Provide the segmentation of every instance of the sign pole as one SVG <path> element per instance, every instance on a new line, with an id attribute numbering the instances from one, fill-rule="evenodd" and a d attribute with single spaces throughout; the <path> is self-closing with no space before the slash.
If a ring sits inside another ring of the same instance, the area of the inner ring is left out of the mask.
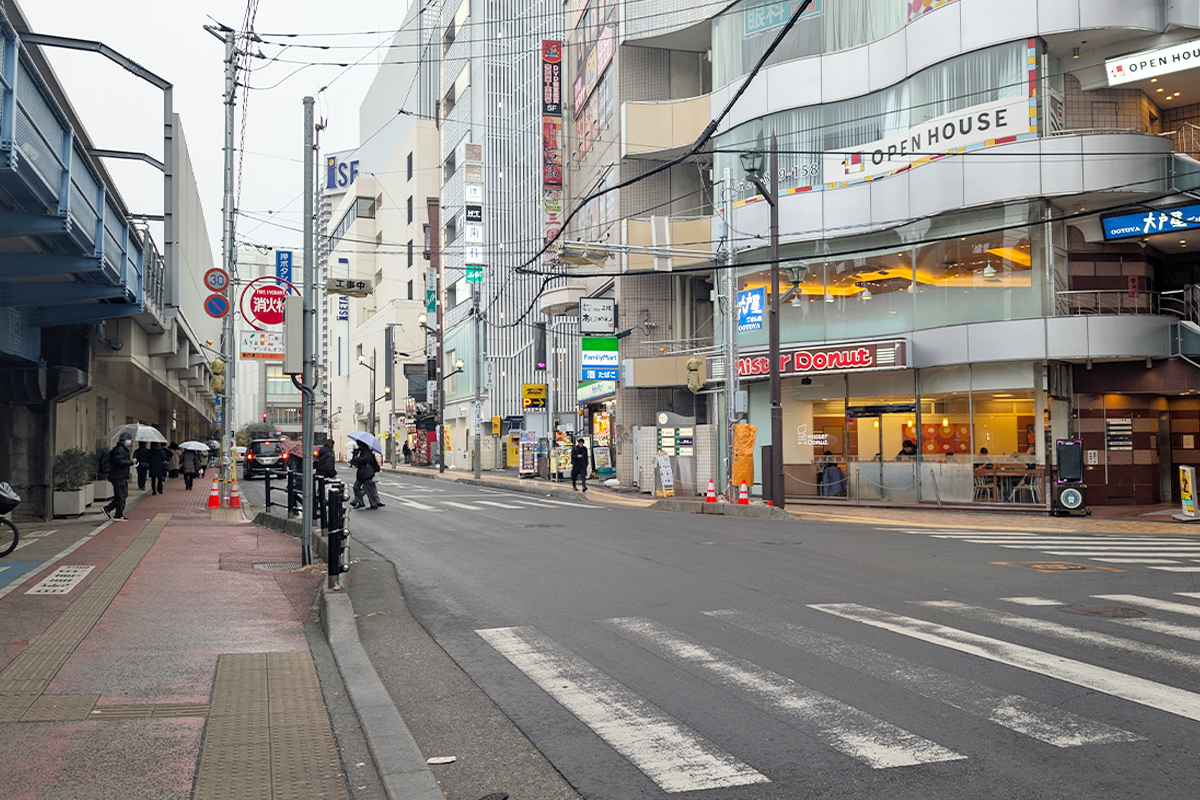
<path id="1" fill-rule="evenodd" d="M 314 98 L 306 95 L 303 99 L 304 116 L 303 209 L 303 241 L 304 255 L 302 296 L 304 300 L 303 353 L 303 379 L 301 388 L 303 395 L 302 424 L 302 478 L 303 482 L 302 509 L 302 563 L 309 566 L 312 562 L 312 521 L 314 502 L 314 460 L 313 453 L 316 374 L 315 376 L 314 341 L 316 314 L 314 268 Z"/>
<path id="2" fill-rule="evenodd" d="M 475 435 L 474 446 L 474 479 L 481 480 L 481 387 L 482 383 L 480 305 L 480 283 L 474 283 L 473 291 L 474 342 L 475 346 L 474 361 L 474 387 L 475 391 L 474 416 Z"/>

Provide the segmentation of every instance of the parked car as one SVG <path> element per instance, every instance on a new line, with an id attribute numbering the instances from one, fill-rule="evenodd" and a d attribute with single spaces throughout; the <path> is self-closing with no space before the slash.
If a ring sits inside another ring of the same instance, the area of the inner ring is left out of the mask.
<path id="1" fill-rule="evenodd" d="M 269 471 L 280 473 L 286 469 L 287 456 L 280 441 L 273 439 L 251 441 L 245 452 L 243 468 L 244 477 L 248 480 L 265 475 Z"/>

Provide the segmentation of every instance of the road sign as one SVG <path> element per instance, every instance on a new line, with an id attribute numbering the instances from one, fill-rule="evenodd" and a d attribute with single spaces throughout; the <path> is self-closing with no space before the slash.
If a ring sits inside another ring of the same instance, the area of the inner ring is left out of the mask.
<path id="1" fill-rule="evenodd" d="M 276 285 L 282 286 L 284 281 L 291 282 L 293 253 L 290 251 L 276 251 L 275 273 L 276 277 L 282 280 L 276 281 Z"/>
<path id="2" fill-rule="evenodd" d="M 329 278 L 326 287 L 328 293 L 358 297 L 365 297 L 373 293 L 373 281 L 365 279 L 335 278 Z"/>
<path id="3" fill-rule="evenodd" d="M 206 299 L 204 305 L 205 310 L 208 315 L 214 318 L 222 318 L 228 314 L 230 306 L 229 302 L 225 296 L 220 294 L 211 294 Z"/>
<path id="4" fill-rule="evenodd" d="M 494 388 L 495 373 L 494 362 L 489 361 L 485 363 L 485 375 L 484 388 L 490 390 Z"/>
<path id="5" fill-rule="evenodd" d="M 466 265 L 465 268 L 465 278 L 467 283 L 481 283 L 483 276 L 483 266 Z"/>
<path id="6" fill-rule="evenodd" d="M 204 276 L 204 285 L 212 292 L 222 292 L 229 286 L 229 276 L 222 268 L 212 268 L 207 271 Z"/>
<path id="7" fill-rule="evenodd" d="M 280 279 L 271 276 L 257 278 L 247 283 L 240 293 L 239 300 L 239 308 L 244 320 L 255 330 L 265 330 L 267 326 L 282 324 L 284 297 L 289 294 L 301 294 L 291 282 L 283 281 L 283 287 L 274 284 Z"/>
<path id="8" fill-rule="evenodd" d="M 528 409 L 546 409 L 547 387 L 545 384 L 530 385 L 531 384 L 522 384 L 522 392 L 523 408 Z"/>

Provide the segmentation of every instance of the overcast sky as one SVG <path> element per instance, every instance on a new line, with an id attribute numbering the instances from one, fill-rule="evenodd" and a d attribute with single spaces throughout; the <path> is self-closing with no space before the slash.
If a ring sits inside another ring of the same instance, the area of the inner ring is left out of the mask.
<path id="1" fill-rule="evenodd" d="M 302 61 L 364 61 L 357 67 L 310 66 L 287 78 L 300 64 L 274 63 L 250 75 L 250 86 L 267 88 L 252 90 L 245 109 L 239 92 L 237 122 L 241 126 L 243 110 L 247 109 L 245 149 L 243 156 L 240 210 L 258 216 L 268 215 L 284 227 L 241 219 L 238 223 L 238 239 L 300 249 L 303 126 L 303 96 L 318 97 L 316 111 L 328 124 L 320 143 L 322 152 L 348 149 L 358 144 L 358 109 L 392 34 L 402 21 L 407 1 L 359 0 L 343 4 L 305 0 L 260 0 L 253 29 L 261 35 L 276 33 L 324 34 L 291 40 L 310 44 L 363 45 L 357 48 L 326 51 L 294 48 L 284 49 L 281 58 Z M 118 3 L 83 0 L 17 0 L 35 32 L 101 41 L 173 84 L 175 111 L 180 115 L 197 179 L 215 263 L 220 261 L 223 142 L 223 43 L 202 28 L 215 21 L 239 29 L 246 14 L 246 0 L 122 0 Z M 98 54 L 46 48 L 47 55 L 96 147 L 162 155 L 162 93 Z M 162 213 L 162 174 L 144 163 L 109 160 L 105 163 L 117 181 L 120 192 L 133 213 Z M 386 30 L 390 33 L 362 36 L 334 36 L 330 33 Z M 261 52 L 276 57 L 283 48 L 264 45 Z"/>

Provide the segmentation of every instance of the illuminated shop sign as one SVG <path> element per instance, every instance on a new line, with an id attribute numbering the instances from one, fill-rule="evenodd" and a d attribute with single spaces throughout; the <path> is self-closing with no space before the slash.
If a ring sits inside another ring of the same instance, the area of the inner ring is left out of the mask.
<path id="1" fill-rule="evenodd" d="M 780 355 L 780 371 L 782 375 L 828 373 L 889 369 L 906 366 L 906 350 L 904 341 L 887 341 L 848 345 L 811 347 L 785 352 Z M 753 355 L 739 358 L 737 363 L 739 376 L 746 378 L 762 377 L 770 374 L 770 358 L 765 355 Z"/>
<path id="2" fill-rule="evenodd" d="M 1137 213 L 1104 218 L 1101 220 L 1106 240 L 1127 238 L 1200 228 L 1200 203 L 1161 210 L 1145 210 Z"/>
<path id="3" fill-rule="evenodd" d="M 1109 86 L 1118 85 L 1190 69 L 1200 66 L 1200 39 L 1107 60 L 1105 63 Z"/>

